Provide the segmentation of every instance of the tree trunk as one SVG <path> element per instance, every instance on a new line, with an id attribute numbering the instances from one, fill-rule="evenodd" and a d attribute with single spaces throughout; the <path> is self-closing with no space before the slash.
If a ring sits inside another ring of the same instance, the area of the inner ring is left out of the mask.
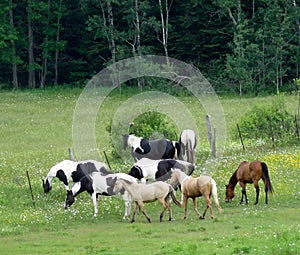
<path id="1" fill-rule="evenodd" d="M 28 0 L 28 42 L 29 45 L 28 50 L 28 87 L 31 88 L 35 88 L 35 76 L 34 57 L 34 43 L 33 38 L 32 21 L 32 13 L 31 0 Z"/>
<path id="2" fill-rule="evenodd" d="M 138 0 L 135 0 L 135 15 L 136 23 L 135 27 L 136 33 L 136 49 L 138 56 L 141 56 L 141 45 L 140 26 L 139 11 Z M 142 90 L 144 86 L 144 78 L 142 77 L 138 78 L 137 77 L 138 87 Z M 139 68 L 139 65 L 138 66 Z"/>
<path id="3" fill-rule="evenodd" d="M 168 0 L 165 0 L 165 18 L 163 9 L 162 2 L 163 1 L 159 0 L 159 4 L 161 20 L 162 36 L 162 42 L 165 53 L 167 64 L 168 66 L 169 64 L 168 47 L 168 29 L 169 15 L 169 11 Z M 171 4 L 172 4 L 171 2 L 170 6 L 171 8 Z"/>
<path id="4" fill-rule="evenodd" d="M 60 0 L 59 4 L 59 8 L 57 20 L 57 24 L 56 39 L 56 48 L 55 52 L 54 69 L 54 74 L 55 72 L 54 79 L 54 85 L 56 86 L 58 83 L 58 73 L 59 75 L 58 68 L 58 63 L 59 53 L 59 49 L 58 45 L 60 40 L 60 33 L 61 23 L 60 25 L 61 20 L 61 16 L 62 0 Z"/>
<path id="5" fill-rule="evenodd" d="M 41 73 L 40 88 L 44 88 L 46 80 L 47 74 L 48 60 L 48 56 L 49 52 L 48 45 L 46 45 L 46 46 L 42 53 L 43 54 L 42 65 Z M 50 16 L 51 0 L 48 0 L 47 21 L 46 19 L 46 29 L 49 30 Z M 44 40 L 48 43 L 49 37 L 47 32 Z"/>
<path id="6" fill-rule="evenodd" d="M 12 44 L 12 67 L 13 83 L 13 87 L 14 89 L 18 89 L 18 74 L 16 60 L 16 51 L 15 42 L 13 39 Z M 14 30 L 14 26 L 13 9 L 13 2 L 14 1 L 10 0 L 10 7 L 9 11 L 10 23 L 11 29 Z"/>

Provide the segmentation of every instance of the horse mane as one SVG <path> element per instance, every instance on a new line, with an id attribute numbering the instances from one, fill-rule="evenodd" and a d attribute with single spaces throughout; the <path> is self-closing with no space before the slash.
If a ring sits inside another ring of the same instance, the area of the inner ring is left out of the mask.
<path id="1" fill-rule="evenodd" d="M 131 185 L 134 183 L 130 181 L 122 178 L 118 178 L 117 180 L 120 180 L 125 182 L 126 184 Z"/>
<path id="2" fill-rule="evenodd" d="M 238 181 L 236 174 L 237 176 L 237 172 L 239 168 L 236 169 L 236 170 L 232 175 L 229 181 L 229 185 L 233 187 L 235 187 Z"/>

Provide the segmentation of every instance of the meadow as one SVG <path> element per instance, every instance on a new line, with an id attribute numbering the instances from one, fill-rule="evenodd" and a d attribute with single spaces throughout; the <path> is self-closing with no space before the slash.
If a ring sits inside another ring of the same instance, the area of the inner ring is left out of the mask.
<path id="1" fill-rule="evenodd" d="M 146 209 L 154 223 L 148 224 L 143 214 L 138 214 L 134 225 L 122 219 L 125 204 L 117 197 L 99 197 L 99 216 L 94 219 L 92 201 L 87 194 L 81 194 L 73 206 L 66 211 L 63 206 L 65 191 L 62 183 L 56 180 L 48 197 L 43 195 L 41 177 L 45 177 L 51 166 L 64 159 L 69 159 L 68 148 L 72 146 L 72 134 L 73 114 L 81 89 L 50 89 L 48 90 L 16 91 L 0 91 L 1 120 L 0 125 L 0 240 L 1 254 L 142 254 L 289 254 L 300 254 L 300 225 L 299 221 L 300 199 L 299 177 L 300 171 L 300 150 L 297 144 L 274 148 L 270 142 L 252 141 L 245 141 L 246 151 L 243 151 L 240 142 L 231 138 L 235 126 L 240 117 L 255 104 L 270 104 L 277 98 L 273 96 L 251 98 L 231 97 L 221 97 L 220 101 L 224 111 L 228 133 L 224 154 L 216 160 L 216 169 L 210 171 L 204 167 L 209 151 L 205 126 L 205 112 L 192 97 L 184 96 L 177 97 L 193 114 L 200 131 L 197 152 L 197 169 L 194 175 L 209 173 L 217 181 L 220 204 L 224 212 L 219 214 L 213 206 L 215 217 L 212 221 L 207 215 L 205 220 L 198 220 L 190 202 L 188 220 L 182 221 L 183 210 L 173 205 L 173 212 L 175 221 L 158 223 L 161 206 L 157 203 L 146 204 Z M 270 176 L 276 194 L 270 197 L 268 206 L 264 204 L 263 182 L 260 183 L 261 192 L 259 205 L 254 206 L 255 192 L 252 185 L 247 186 L 249 205 L 240 205 L 241 192 L 237 185 L 235 199 L 229 204 L 225 203 L 225 185 L 240 162 L 244 160 L 252 161 L 257 159 L 266 162 L 269 168 Z M 117 158 L 112 147 L 111 138 L 107 126 L 118 106 L 139 91 L 131 89 L 125 90 L 121 93 L 117 92 L 109 96 L 101 107 L 97 116 L 95 133 L 100 154 L 105 150 L 114 172 L 128 172 L 130 164 Z M 284 95 L 287 110 L 293 114 L 298 112 L 298 95 Z M 34 198 L 33 204 L 26 175 L 27 170 L 30 175 Z M 204 208 L 204 201 L 201 197 L 198 201 L 198 207 L 201 212 Z"/>

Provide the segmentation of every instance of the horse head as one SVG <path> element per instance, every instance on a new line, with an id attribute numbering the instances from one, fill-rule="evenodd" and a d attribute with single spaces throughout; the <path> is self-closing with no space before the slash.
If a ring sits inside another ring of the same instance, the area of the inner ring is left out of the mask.
<path id="1" fill-rule="evenodd" d="M 44 190 L 44 194 L 47 195 L 48 193 L 52 188 L 47 178 L 46 181 L 42 178 L 42 185 Z"/>
<path id="2" fill-rule="evenodd" d="M 132 176 L 139 180 L 143 179 L 144 177 L 142 169 L 139 166 L 135 165 L 137 166 L 133 166 L 130 170 L 128 174 L 131 176 Z"/>
<path id="3" fill-rule="evenodd" d="M 65 203 L 65 209 L 66 209 L 72 205 L 75 201 L 75 198 L 73 194 L 72 190 L 67 190 L 66 198 Z"/>
<path id="4" fill-rule="evenodd" d="M 181 183 L 180 182 L 180 175 L 179 171 L 181 171 L 175 168 L 171 168 L 171 179 L 170 177 L 169 182 L 172 186 L 177 188 Z"/>
<path id="5" fill-rule="evenodd" d="M 113 191 L 113 193 L 117 194 L 118 193 L 123 189 L 123 186 L 121 182 L 120 183 L 120 179 L 118 176 L 114 186 Z"/>
<path id="6" fill-rule="evenodd" d="M 232 200 L 235 195 L 234 188 L 230 185 L 226 185 L 226 196 L 225 200 L 227 203 L 232 201 Z"/>

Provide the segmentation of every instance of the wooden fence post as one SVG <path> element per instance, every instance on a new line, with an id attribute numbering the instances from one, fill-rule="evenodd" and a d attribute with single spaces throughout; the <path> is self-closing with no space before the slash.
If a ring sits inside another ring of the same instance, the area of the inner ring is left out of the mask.
<path id="1" fill-rule="evenodd" d="M 105 158 L 110 170 L 112 170 L 107 156 L 105 151 L 103 151 Z"/>
<path id="2" fill-rule="evenodd" d="M 275 139 L 273 130 L 271 117 L 270 116 L 268 117 L 270 132 L 273 145 L 273 148 L 275 148 Z"/>
<path id="3" fill-rule="evenodd" d="M 75 161 L 73 154 L 72 147 L 69 147 L 68 151 L 69 149 L 69 156 L 71 161 Z"/>
<path id="4" fill-rule="evenodd" d="M 237 124 L 237 128 L 239 136 L 243 149 L 244 153 L 245 151 L 245 147 L 243 141 L 242 135 L 240 131 L 240 129 L 238 123 Z"/>
<path id="5" fill-rule="evenodd" d="M 206 115 L 206 123 L 208 135 L 210 145 L 210 149 L 214 158 L 216 158 L 216 150 L 215 139 L 216 131 L 214 127 L 214 134 L 212 133 L 212 129 L 211 125 L 210 116 L 208 115 Z"/>
<path id="6" fill-rule="evenodd" d="M 35 205 L 35 202 L 33 193 L 31 184 L 30 177 L 27 169 L 26 172 L 26 173 L 28 181 L 31 194 L 31 198 L 32 198 L 33 205 Z"/>
<path id="7" fill-rule="evenodd" d="M 294 119 L 295 125 L 295 130 L 296 136 L 298 140 L 300 139 L 299 130 L 298 119 L 296 114 L 295 117 L 295 121 Z"/>

